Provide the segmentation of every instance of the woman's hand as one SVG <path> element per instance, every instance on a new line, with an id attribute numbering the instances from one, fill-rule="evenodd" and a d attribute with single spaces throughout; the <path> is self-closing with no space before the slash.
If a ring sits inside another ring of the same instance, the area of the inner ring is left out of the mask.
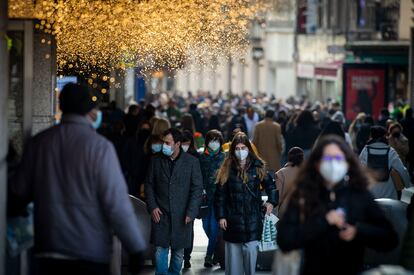
<path id="1" fill-rule="evenodd" d="M 272 212 L 274 207 L 273 206 L 271 203 L 266 202 L 265 204 L 266 210 L 266 215 L 270 215 Z"/>
<path id="2" fill-rule="evenodd" d="M 221 219 L 220 218 L 219 223 L 221 229 L 226 230 L 227 228 L 227 220 L 225 219 Z"/>
<path id="3" fill-rule="evenodd" d="M 345 219 L 344 215 L 335 210 L 331 210 L 325 215 L 326 219 L 330 225 L 333 225 L 340 229 L 344 228 L 345 224 Z"/>

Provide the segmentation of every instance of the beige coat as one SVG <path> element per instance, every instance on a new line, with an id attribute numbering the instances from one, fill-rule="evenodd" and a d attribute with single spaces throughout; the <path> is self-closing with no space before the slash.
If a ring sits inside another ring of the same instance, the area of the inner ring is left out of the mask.
<path id="1" fill-rule="evenodd" d="M 282 139 L 281 128 L 279 124 L 270 119 L 267 118 L 257 124 L 255 128 L 253 142 L 256 146 L 258 150 L 260 157 L 266 162 L 268 170 L 277 171 L 280 169 L 280 159 L 282 151 Z"/>
<path id="2" fill-rule="evenodd" d="M 294 181 L 295 181 L 299 171 L 299 167 L 297 166 L 293 166 L 289 163 L 287 163 L 283 168 L 276 172 L 275 177 L 277 189 L 279 192 L 279 207 L 278 211 L 279 217 L 284 211 L 287 205 L 287 198 L 288 196 L 294 188 Z"/>

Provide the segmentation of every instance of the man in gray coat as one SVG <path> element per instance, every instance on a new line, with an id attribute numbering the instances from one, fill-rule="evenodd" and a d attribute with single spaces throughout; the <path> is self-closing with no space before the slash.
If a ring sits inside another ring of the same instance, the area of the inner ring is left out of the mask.
<path id="1" fill-rule="evenodd" d="M 45 275 L 52 274 L 101 275 L 110 273 L 109 263 L 111 258 L 113 233 L 117 235 L 127 249 L 135 256 L 145 248 L 145 242 L 127 192 L 127 187 L 114 148 L 110 142 L 98 134 L 94 128 L 98 128 L 102 117 L 95 104 L 87 87 L 76 84 L 66 84 L 60 95 L 60 106 L 63 113 L 61 123 L 42 132 L 31 139 L 25 151 L 16 179 L 10 186 L 12 194 L 27 202 L 34 201 L 35 248 L 38 261 L 39 274 Z"/>
<path id="2" fill-rule="evenodd" d="M 182 134 L 178 129 L 171 128 L 164 132 L 163 137 L 164 141 L 162 154 L 153 157 L 149 169 L 147 178 L 145 184 L 145 193 L 148 210 L 152 217 L 152 222 L 151 241 L 156 247 L 155 257 L 156 265 L 155 275 L 180 274 L 182 267 L 184 252 L 184 248 L 190 247 L 192 242 L 192 236 L 193 220 L 198 214 L 202 193 L 202 177 L 198 160 L 189 154 L 181 150 Z M 171 247 L 171 259 L 170 266 L 168 266 L 168 255 Z"/>

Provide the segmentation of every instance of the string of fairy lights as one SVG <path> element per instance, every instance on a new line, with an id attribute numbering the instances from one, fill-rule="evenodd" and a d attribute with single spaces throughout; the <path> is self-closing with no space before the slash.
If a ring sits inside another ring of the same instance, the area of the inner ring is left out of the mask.
<path id="1" fill-rule="evenodd" d="M 190 57 L 201 63 L 207 63 L 213 58 L 240 54 L 242 56 L 247 48 L 249 24 L 259 11 L 263 10 L 266 6 L 265 0 L 125 0 L 9 0 L 9 18 L 34 18 L 39 20 L 36 28 L 54 36 L 57 43 L 57 60 L 59 68 L 67 67 L 85 71 L 92 67 L 106 69 L 116 68 L 123 69 L 130 67 L 141 67 L 145 71 L 152 71 L 162 68 L 176 69 L 182 67 Z"/>

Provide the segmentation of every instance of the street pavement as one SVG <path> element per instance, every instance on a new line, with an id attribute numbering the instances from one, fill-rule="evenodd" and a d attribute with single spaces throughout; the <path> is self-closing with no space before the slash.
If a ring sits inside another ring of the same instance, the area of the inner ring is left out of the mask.
<path id="1" fill-rule="evenodd" d="M 202 224 L 201 220 L 196 220 L 194 226 L 194 232 L 195 236 L 194 245 L 191 262 L 192 266 L 190 269 L 184 269 L 182 273 L 184 275 L 205 275 L 209 274 L 220 275 L 224 275 L 224 270 L 222 270 L 217 266 L 213 268 L 204 268 L 204 260 L 206 249 L 208 242 L 207 236 L 205 234 L 202 228 Z M 147 266 L 141 275 L 154 275 L 154 268 Z M 271 274 L 270 270 L 269 272 L 256 272 L 257 275 Z"/>

